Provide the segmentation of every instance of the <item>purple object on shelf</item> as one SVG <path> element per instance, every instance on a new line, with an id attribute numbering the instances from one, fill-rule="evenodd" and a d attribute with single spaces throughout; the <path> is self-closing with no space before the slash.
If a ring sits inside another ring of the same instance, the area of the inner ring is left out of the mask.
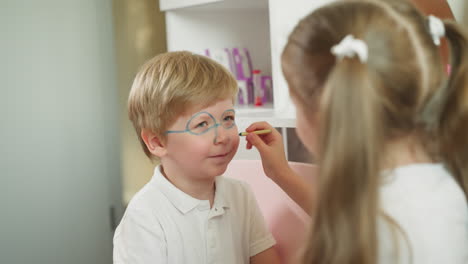
<path id="1" fill-rule="evenodd" d="M 252 63 L 251 59 L 250 54 L 247 48 L 231 48 L 233 49 L 225 48 L 214 48 L 210 49 L 205 49 L 204 51 L 205 55 L 211 58 L 221 64 L 229 70 L 235 76 L 238 81 L 239 85 L 239 91 L 237 103 L 240 105 L 246 105 L 254 103 L 254 91 L 252 71 Z"/>
<path id="2" fill-rule="evenodd" d="M 246 105 L 253 104 L 254 102 L 254 95 L 252 79 L 250 78 L 251 79 L 242 80 L 238 80 L 238 89 L 239 87 L 238 101 L 239 105 Z"/>
<path id="3" fill-rule="evenodd" d="M 220 48 L 218 49 L 206 49 L 205 52 L 206 56 L 207 56 L 216 61 L 222 65 L 226 68 L 235 76 L 236 76 L 236 70 L 233 61 L 232 55 L 228 48 Z"/>
<path id="4" fill-rule="evenodd" d="M 241 48 L 233 48 L 232 51 L 233 60 L 235 68 L 236 74 L 236 78 L 239 80 L 246 80 L 252 77 L 252 63 L 250 55 L 248 49 L 244 48 L 240 49 Z"/>
<path id="5" fill-rule="evenodd" d="M 249 78 L 247 79 L 246 80 L 247 85 L 248 99 L 248 103 L 250 104 L 254 104 L 254 89 L 253 78 Z"/>
<path id="6" fill-rule="evenodd" d="M 263 103 L 272 103 L 273 101 L 273 88 L 272 77 L 267 75 L 265 75 L 261 77 L 261 88 L 263 91 Z"/>
<path id="7" fill-rule="evenodd" d="M 248 105 L 248 86 L 247 81 L 243 80 L 237 80 L 238 86 L 239 93 L 238 91 L 238 105 Z"/>
<path id="8" fill-rule="evenodd" d="M 237 71 L 234 63 L 234 59 L 232 54 L 230 50 L 231 49 L 225 48 L 224 49 L 224 50 L 227 55 L 229 63 L 231 73 L 235 76 L 237 75 Z"/>

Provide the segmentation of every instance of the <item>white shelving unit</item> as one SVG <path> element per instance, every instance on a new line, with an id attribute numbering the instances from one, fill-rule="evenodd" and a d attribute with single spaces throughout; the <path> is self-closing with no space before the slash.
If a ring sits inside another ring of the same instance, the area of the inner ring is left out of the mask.
<path id="1" fill-rule="evenodd" d="M 271 74 L 273 78 L 273 94 L 274 102 L 272 106 L 260 107 L 237 107 L 237 121 L 239 130 L 243 130 L 252 123 L 258 121 L 267 121 L 275 127 L 281 128 L 286 141 L 286 128 L 295 127 L 295 108 L 289 97 L 287 86 L 281 71 L 280 56 L 289 34 L 301 17 L 318 7 L 334 0 L 293 0 L 289 1 L 279 0 L 160 0 L 160 10 L 166 12 L 166 24 L 168 51 L 185 50 L 200 53 L 207 48 L 221 48 L 244 47 L 249 49 L 252 62 L 255 68 L 261 69 L 263 74 Z M 241 147 L 236 158 L 249 159 L 259 159 L 257 151 L 246 151 Z"/>
<path id="2" fill-rule="evenodd" d="M 241 131 L 252 123 L 258 121 L 266 121 L 277 127 L 282 128 L 283 136 L 287 135 L 285 128 L 295 127 L 295 109 L 289 98 L 288 90 L 281 70 L 280 55 L 287 41 L 288 36 L 300 19 L 315 9 L 334 0 L 190 0 L 160 0 L 160 9 L 166 12 L 167 35 L 168 47 L 169 51 L 184 50 L 199 52 L 206 48 L 214 48 L 245 47 L 249 49 L 254 65 L 265 73 L 271 73 L 273 78 L 273 89 L 274 105 L 263 108 L 237 108 L 238 126 Z M 463 10 L 468 10 L 468 4 L 463 4 L 465 0 L 448 0 L 457 20 L 462 21 L 463 17 Z M 256 151 L 245 152 L 241 143 L 241 147 L 236 158 L 258 159 L 259 157 Z M 468 21 L 467 15 L 463 21 Z"/>

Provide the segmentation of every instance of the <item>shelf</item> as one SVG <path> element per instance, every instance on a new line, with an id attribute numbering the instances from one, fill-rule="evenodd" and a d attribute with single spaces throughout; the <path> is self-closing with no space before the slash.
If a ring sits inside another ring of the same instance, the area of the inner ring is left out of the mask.
<path id="1" fill-rule="evenodd" d="M 285 115 L 276 113 L 274 109 L 270 107 L 250 107 L 248 108 L 236 108 L 236 122 L 240 129 L 244 129 L 252 123 L 261 121 L 265 121 L 269 123 L 274 127 L 288 127 L 292 128 L 296 126 L 295 115 Z"/>
<path id="2" fill-rule="evenodd" d="M 273 76 L 273 96 L 274 104 L 266 107 L 236 107 L 237 115 L 237 121 L 239 129 L 244 129 L 253 122 L 265 121 L 276 127 L 286 127 L 291 128 L 295 127 L 295 110 L 289 99 L 288 91 L 284 80 L 278 80 L 281 74 L 279 67 L 279 49 L 272 52 L 271 43 L 276 45 L 279 34 L 276 25 L 272 27 L 270 23 L 271 2 L 276 7 L 284 2 L 278 0 L 274 1 L 270 0 L 160 0 L 161 10 L 166 11 L 166 26 L 168 51 L 186 50 L 201 54 L 207 49 L 216 49 L 240 47 L 249 49 L 253 67 L 261 69 L 264 74 Z M 282 6 L 272 14 L 276 15 L 287 9 Z M 272 63 L 272 54 L 274 54 L 275 63 Z M 272 66 L 275 66 L 276 71 L 272 72 Z M 284 40 L 288 38 L 284 35 Z"/>
<path id="3" fill-rule="evenodd" d="M 222 1 L 223 0 L 161 0 L 159 1 L 160 9 L 161 11 L 165 11 L 177 9 L 182 8 L 193 7 L 191 6 L 205 5 L 210 3 Z"/>
<path id="4" fill-rule="evenodd" d="M 246 116 L 247 115 L 253 113 L 270 113 L 274 110 L 272 105 L 267 105 L 259 107 L 251 106 L 235 106 L 235 110 L 238 115 Z"/>
<path id="5" fill-rule="evenodd" d="M 268 9 L 268 0 L 176 0 L 178 1 L 170 0 L 160 0 L 160 7 L 161 11 L 171 11 L 181 9 L 192 11 L 211 11 L 222 10 L 245 9 L 251 10 L 254 9 Z"/>

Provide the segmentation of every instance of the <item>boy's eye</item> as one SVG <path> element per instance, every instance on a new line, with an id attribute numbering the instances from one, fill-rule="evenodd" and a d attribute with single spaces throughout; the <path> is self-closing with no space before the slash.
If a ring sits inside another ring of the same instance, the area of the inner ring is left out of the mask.
<path id="1" fill-rule="evenodd" d="M 235 117 L 233 116 L 225 116 L 223 120 L 226 121 L 234 121 L 235 119 Z"/>
<path id="2" fill-rule="evenodd" d="M 195 128 L 199 128 L 206 127 L 208 124 L 208 122 L 204 121 L 202 122 L 201 122 L 198 124 L 197 124 Z"/>

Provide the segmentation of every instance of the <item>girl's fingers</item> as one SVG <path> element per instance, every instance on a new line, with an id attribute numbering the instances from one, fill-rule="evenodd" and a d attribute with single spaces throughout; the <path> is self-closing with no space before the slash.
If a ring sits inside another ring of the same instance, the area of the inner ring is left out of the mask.
<path id="1" fill-rule="evenodd" d="M 247 149 L 251 149 L 252 148 L 252 144 L 251 143 L 247 141 L 246 147 Z"/>
<path id="2" fill-rule="evenodd" d="M 261 122 L 256 122 L 252 124 L 247 128 L 246 129 L 247 132 L 251 132 L 256 130 L 271 129 L 272 129 L 272 126 L 268 123 L 263 121 Z"/>

